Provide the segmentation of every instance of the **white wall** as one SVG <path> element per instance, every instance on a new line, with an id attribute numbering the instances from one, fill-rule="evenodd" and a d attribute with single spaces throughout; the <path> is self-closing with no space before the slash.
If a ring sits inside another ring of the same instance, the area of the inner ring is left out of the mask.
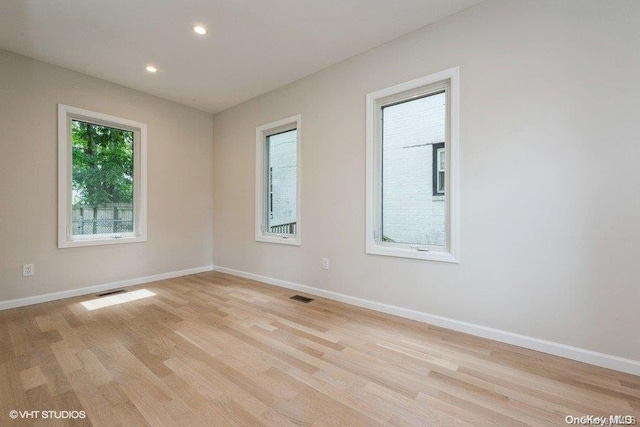
<path id="1" fill-rule="evenodd" d="M 78 73 L 0 50 L 0 301 L 71 290 L 117 281 L 210 265 L 212 258 L 212 164 L 212 118 L 208 114 Z M 60 103 L 142 122 L 148 124 L 148 242 L 91 247 L 57 249 L 57 107 Z M 21 269 L 22 263 L 35 263 L 36 276 L 22 278 Z"/>
<path id="2" fill-rule="evenodd" d="M 490 1 L 214 116 L 214 264 L 606 353 L 640 360 L 638 329 L 640 322 L 640 142 L 640 1 L 534 0 L 526 1 Z M 365 93 L 460 65 L 461 79 L 461 261 L 460 265 L 365 255 Z M 299 113 L 303 115 L 302 156 L 302 247 L 254 242 L 254 210 L 255 126 Z M 331 258 L 331 271 L 321 270 L 321 256 Z"/>

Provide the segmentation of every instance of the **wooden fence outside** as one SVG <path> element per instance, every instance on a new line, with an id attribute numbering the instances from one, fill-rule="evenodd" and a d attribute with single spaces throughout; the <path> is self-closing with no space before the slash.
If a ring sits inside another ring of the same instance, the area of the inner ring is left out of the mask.
<path id="1" fill-rule="evenodd" d="M 72 209 L 72 226 L 74 235 L 95 234 L 115 234 L 132 232 L 134 225 L 134 216 L 132 204 L 119 203 L 102 206 L 77 206 Z"/>

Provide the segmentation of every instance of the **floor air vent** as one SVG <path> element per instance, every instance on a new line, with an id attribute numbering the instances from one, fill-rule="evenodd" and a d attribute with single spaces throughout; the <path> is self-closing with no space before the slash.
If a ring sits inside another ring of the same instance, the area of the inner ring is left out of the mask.
<path id="1" fill-rule="evenodd" d="M 295 295 L 291 297 L 290 298 L 290 299 L 298 301 L 305 303 L 309 303 L 313 301 L 314 301 L 314 299 L 306 297 L 299 295 Z"/>
<path id="2" fill-rule="evenodd" d="M 102 293 L 96 295 L 96 297 L 101 297 L 128 292 L 124 289 L 118 289 L 120 290 L 115 290 Z"/>

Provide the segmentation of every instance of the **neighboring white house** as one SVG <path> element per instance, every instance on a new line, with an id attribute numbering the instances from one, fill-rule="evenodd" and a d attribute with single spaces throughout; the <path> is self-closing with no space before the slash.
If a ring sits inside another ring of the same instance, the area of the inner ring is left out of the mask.
<path id="1" fill-rule="evenodd" d="M 268 171 L 269 175 L 267 197 L 268 221 L 269 231 L 282 231 L 279 226 L 295 223 L 297 215 L 296 197 L 297 169 L 297 130 L 292 130 L 278 134 L 269 137 L 268 154 Z"/>
<path id="2" fill-rule="evenodd" d="M 446 245 L 444 169 L 446 164 L 444 150 L 446 115 L 446 100 L 444 92 L 422 98 L 385 107 L 383 111 L 383 142 L 382 165 L 384 188 L 382 199 L 382 227 L 383 237 L 396 242 L 442 246 Z"/>

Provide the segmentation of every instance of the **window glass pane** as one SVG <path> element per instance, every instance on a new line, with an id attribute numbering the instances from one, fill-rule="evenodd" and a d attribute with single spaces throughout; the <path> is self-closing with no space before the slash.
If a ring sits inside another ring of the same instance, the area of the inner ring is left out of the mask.
<path id="1" fill-rule="evenodd" d="M 266 233 L 295 234 L 297 217 L 297 129 L 287 131 L 266 137 L 267 165 L 267 187 L 268 192 L 266 203 Z"/>
<path id="2" fill-rule="evenodd" d="M 134 224 L 134 132 L 84 122 L 72 119 L 72 229 L 73 235 L 126 233 L 133 232 Z"/>
<path id="3" fill-rule="evenodd" d="M 433 188 L 439 184 L 432 181 L 440 174 L 432 170 L 439 163 L 432 157 L 438 153 L 431 145 L 445 142 L 446 116 L 446 94 L 442 92 L 424 97 L 384 107 L 382 111 L 382 241 L 445 247 L 447 242 L 446 229 L 446 204 L 442 196 L 434 197 Z M 439 186 L 444 187 L 444 178 Z"/>

